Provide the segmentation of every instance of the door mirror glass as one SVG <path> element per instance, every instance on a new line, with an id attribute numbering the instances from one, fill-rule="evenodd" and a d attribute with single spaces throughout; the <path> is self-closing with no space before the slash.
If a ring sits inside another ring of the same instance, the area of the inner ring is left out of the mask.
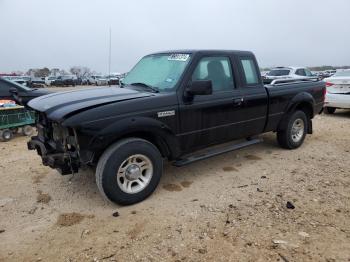
<path id="1" fill-rule="evenodd" d="M 200 95 L 211 95 L 212 93 L 212 81 L 210 80 L 196 80 L 198 81 L 193 81 L 187 89 L 186 91 L 187 95 L 191 96 Z"/>

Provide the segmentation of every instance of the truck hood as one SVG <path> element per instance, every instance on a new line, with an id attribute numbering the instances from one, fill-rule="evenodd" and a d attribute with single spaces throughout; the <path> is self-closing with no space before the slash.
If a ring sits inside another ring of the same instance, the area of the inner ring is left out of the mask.
<path id="1" fill-rule="evenodd" d="M 63 121 L 64 117 L 78 111 L 103 105 L 116 102 L 152 96 L 155 94 L 126 88 L 106 87 L 104 88 L 91 88 L 71 91 L 61 92 L 45 95 L 31 100 L 28 104 L 29 107 L 37 111 L 45 113 L 49 119 L 56 121 Z"/>

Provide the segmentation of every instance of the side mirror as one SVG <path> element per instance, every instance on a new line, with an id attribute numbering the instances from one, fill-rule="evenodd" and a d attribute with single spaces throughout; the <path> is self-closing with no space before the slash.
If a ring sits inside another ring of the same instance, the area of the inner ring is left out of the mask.
<path id="1" fill-rule="evenodd" d="M 212 81 L 210 80 L 198 80 L 190 83 L 186 90 L 186 94 L 189 96 L 202 95 L 208 95 L 212 94 Z"/>
<path id="2" fill-rule="evenodd" d="M 20 105 L 23 105 L 22 100 L 19 96 L 17 88 L 13 87 L 12 86 L 9 90 L 9 91 L 11 94 L 16 103 Z"/>

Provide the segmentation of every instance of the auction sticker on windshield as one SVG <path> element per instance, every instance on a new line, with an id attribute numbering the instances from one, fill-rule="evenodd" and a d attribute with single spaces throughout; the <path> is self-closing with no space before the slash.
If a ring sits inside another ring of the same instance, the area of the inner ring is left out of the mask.
<path id="1" fill-rule="evenodd" d="M 171 54 L 170 56 L 169 54 L 168 60 L 171 61 L 187 61 L 189 57 L 189 54 Z"/>

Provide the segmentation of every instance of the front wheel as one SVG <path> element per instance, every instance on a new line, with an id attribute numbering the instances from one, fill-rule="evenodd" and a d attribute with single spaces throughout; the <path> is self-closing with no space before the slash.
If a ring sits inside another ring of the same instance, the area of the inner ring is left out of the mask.
<path id="1" fill-rule="evenodd" d="M 304 141 L 307 131 L 308 119 L 306 115 L 303 111 L 298 110 L 291 114 L 286 121 L 286 126 L 281 130 L 277 132 L 277 139 L 279 144 L 282 148 L 291 149 L 295 149 L 301 146 Z"/>
<path id="2" fill-rule="evenodd" d="M 101 156 L 96 169 L 96 182 L 101 194 L 111 201 L 123 205 L 130 205 L 142 201 L 152 194 L 159 182 L 163 171 L 163 159 L 158 149 L 151 143 L 145 140 L 137 138 L 128 138 L 120 141 L 110 146 Z"/>

